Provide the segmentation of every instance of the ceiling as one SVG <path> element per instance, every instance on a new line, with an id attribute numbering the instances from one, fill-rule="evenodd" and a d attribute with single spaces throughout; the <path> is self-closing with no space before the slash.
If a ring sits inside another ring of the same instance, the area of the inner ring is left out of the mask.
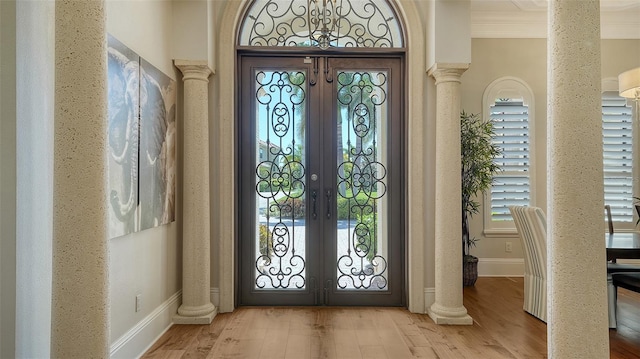
<path id="1" fill-rule="evenodd" d="M 547 32 L 547 6 L 548 0 L 471 0 L 471 29 L 472 37 L 481 38 L 546 38 Z M 601 32 L 602 38 L 611 39 L 640 39 L 640 0 L 600 0 L 601 6 Z"/>

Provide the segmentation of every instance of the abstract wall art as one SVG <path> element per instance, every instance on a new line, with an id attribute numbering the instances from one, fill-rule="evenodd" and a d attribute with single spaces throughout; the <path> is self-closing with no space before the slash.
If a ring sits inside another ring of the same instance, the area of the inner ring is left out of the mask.
<path id="1" fill-rule="evenodd" d="M 176 86 L 174 81 L 146 61 L 141 58 L 140 65 L 141 76 L 140 107 L 140 149 L 139 166 L 140 174 L 139 178 L 140 184 L 139 192 L 141 212 L 140 230 L 147 229 L 173 221 L 175 216 L 175 183 L 176 161 L 176 123 L 175 116 Z"/>
<path id="2" fill-rule="evenodd" d="M 112 36 L 108 35 L 108 179 L 109 237 L 112 238 L 170 223 L 175 220 L 176 138 L 176 82 L 170 78 Z"/>

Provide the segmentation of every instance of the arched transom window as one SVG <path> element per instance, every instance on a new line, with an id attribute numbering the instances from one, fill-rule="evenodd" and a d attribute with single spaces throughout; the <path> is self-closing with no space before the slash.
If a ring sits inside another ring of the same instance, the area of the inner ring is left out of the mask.
<path id="1" fill-rule="evenodd" d="M 255 46 L 318 47 L 324 49 L 331 47 L 397 48 L 403 47 L 401 26 L 393 8 L 386 0 L 255 0 L 248 9 L 242 25 L 239 40 L 239 46 Z"/>

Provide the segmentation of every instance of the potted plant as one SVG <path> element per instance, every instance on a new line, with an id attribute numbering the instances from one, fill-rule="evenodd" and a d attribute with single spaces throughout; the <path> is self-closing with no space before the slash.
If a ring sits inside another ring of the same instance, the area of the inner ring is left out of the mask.
<path id="1" fill-rule="evenodd" d="M 492 141 L 494 134 L 493 122 L 489 118 L 483 119 L 476 114 L 468 114 L 463 111 L 460 116 L 461 124 L 461 165 L 462 211 L 463 281 L 463 285 L 468 286 L 474 285 L 478 276 L 477 268 L 478 258 L 470 254 L 470 249 L 475 246 L 478 239 L 470 237 L 469 230 L 469 219 L 479 212 L 480 204 L 476 199 L 477 193 L 483 193 L 491 186 L 494 176 L 501 168 L 493 161 L 501 152 L 500 147 Z"/>

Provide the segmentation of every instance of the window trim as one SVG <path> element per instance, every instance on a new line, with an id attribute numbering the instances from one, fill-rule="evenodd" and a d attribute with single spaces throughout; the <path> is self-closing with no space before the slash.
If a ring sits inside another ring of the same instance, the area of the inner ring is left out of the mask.
<path id="1" fill-rule="evenodd" d="M 491 106 L 495 104 L 495 98 L 521 98 L 528 109 L 528 118 L 527 122 L 529 130 L 529 190 L 530 196 L 529 205 L 534 207 L 536 195 L 536 184 L 535 175 L 536 171 L 535 150 L 536 146 L 535 135 L 535 103 L 533 91 L 529 85 L 523 80 L 517 77 L 509 76 L 497 78 L 484 89 L 482 104 L 482 115 L 486 118 L 490 118 Z M 500 237 L 512 235 L 517 232 L 513 220 L 496 222 L 492 221 L 491 214 L 491 206 L 490 189 L 485 192 L 483 199 L 483 234 L 488 237 Z"/>

